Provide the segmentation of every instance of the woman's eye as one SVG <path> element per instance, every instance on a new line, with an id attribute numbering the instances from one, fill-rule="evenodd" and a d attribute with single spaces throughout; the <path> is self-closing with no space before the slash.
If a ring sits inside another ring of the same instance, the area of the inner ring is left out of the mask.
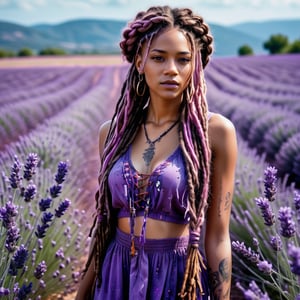
<path id="1" fill-rule="evenodd" d="M 163 59 L 163 57 L 159 56 L 154 56 L 153 55 L 152 60 L 157 61 L 162 61 Z"/>
<path id="2" fill-rule="evenodd" d="M 192 60 L 191 59 L 186 57 L 181 57 L 183 58 L 179 58 L 179 61 L 182 63 L 188 63 Z"/>

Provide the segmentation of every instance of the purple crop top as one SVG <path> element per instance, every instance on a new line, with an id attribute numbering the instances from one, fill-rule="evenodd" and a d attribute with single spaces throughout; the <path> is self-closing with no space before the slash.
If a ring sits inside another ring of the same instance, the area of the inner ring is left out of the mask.
<path id="1" fill-rule="evenodd" d="M 114 165 L 109 175 L 108 182 L 112 197 L 112 205 L 118 212 L 118 217 L 130 217 L 133 205 L 133 202 L 135 208 L 134 212 L 136 216 L 145 216 L 145 209 L 148 218 L 183 224 L 189 223 L 188 195 L 188 191 L 185 166 L 182 152 L 179 146 L 164 162 L 157 166 L 153 172 L 149 175 L 145 175 L 139 174 L 132 164 L 131 157 L 131 147 L 120 157 Z"/>

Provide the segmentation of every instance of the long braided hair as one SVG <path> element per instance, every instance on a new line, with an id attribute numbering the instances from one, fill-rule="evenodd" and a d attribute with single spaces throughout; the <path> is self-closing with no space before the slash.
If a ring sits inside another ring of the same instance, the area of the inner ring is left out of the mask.
<path id="1" fill-rule="evenodd" d="M 189 203 L 191 219 L 190 224 L 191 233 L 199 231 L 204 219 L 208 195 L 210 160 L 210 153 L 208 140 L 207 107 L 203 69 L 209 61 L 209 57 L 213 50 L 212 43 L 213 39 L 209 32 L 209 28 L 200 16 L 196 15 L 189 9 L 172 9 L 168 6 L 156 6 L 137 14 L 135 19 L 123 30 L 123 39 L 120 43 L 122 54 L 131 65 L 124 81 L 108 133 L 102 158 L 99 176 L 99 187 L 95 196 L 96 202 L 96 216 L 91 230 L 95 238 L 85 270 L 87 270 L 93 257 L 95 258 L 95 265 L 99 286 L 101 282 L 101 268 L 107 247 L 115 231 L 117 223 L 117 217 L 111 205 L 111 197 L 108 185 L 108 176 L 113 165 L 133 141 L 143 121 L 145 114 L 144 107 L 149 97 L 148 87 L 144 85 L 145 93 L 141 97 L 136 89 L 139 74 L 135 65 L 135 60 L 145 42 L 149 50 L 152 39 L 164 29 L 175 27 L 182 31 L 186 36 L 192 47 L 193 59 L 193 72 L 189 84 L 184 93 L 180 111 L 179 135 L 180 143 L 184 156 L 187 173 L 187 180 L 189 188 Z M 197 287 L 202 290 L 199 274 L 201 269 L 201 257 L 196 243 L 190 242 L 183 284 L 179 297 L 187 299 L 195 299 Z"/>

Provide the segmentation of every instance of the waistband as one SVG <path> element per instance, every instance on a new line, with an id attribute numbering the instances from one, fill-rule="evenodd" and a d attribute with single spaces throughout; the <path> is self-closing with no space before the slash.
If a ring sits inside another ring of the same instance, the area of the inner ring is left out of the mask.
<path id="1" fill-rule="evenodd" d="M 184 237 L 175 238 L 157 239 L 146 239 L 145 243 L 142 247 L 141 241 L 140 243 L 139 237 L 135 237 L 134 240 L 135 247 L 137 250 L 142 248 L 143 246 L 145 252 L 154 252 L 161 251 L 165 252 L 177 250 L 182 250 L 187 249 L 189 241 L 189 237 L 188 236 L 184 236 Z M 117 229 L 115 237 L 115 242 L 120 245 L 130 249 L 131 243 L 131 241 L 130 234 L 125 233 L 121 230 Z"/>

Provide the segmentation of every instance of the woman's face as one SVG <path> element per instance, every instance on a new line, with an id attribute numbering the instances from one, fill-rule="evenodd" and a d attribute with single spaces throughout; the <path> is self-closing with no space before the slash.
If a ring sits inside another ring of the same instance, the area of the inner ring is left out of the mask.
<path id="1" fill-rule="evenodd" d="M 142 67 L 143 60 L 145 60 L 143 71 L 145 76 L 145 79 L 150 91 L 150 96 L 152 100 L 157 99 L 167 100 L 174 99 L 181 101 L 183 91 L 185 90 L 190 80 L 192 71 L 192 57 L 191 48 L 189 43 L 183 32 L 176 28 L 172 28 L 162 32 L 154 38 L 150 46 L 148 56 L 145 50 L 147 45 L 144 45 L 142 56 L 138 57 L 136 65 L 138 69 Z M 143 57 L 145 54 L 148 57 Z"/>

